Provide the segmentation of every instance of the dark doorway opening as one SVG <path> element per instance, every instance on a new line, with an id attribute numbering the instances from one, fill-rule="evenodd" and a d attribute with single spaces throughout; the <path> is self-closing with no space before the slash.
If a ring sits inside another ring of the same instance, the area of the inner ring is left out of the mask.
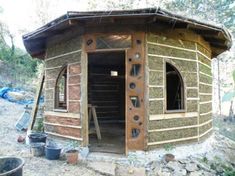
<path id="1" fill-rule="evenodd" d="M 166 78 L 167 96 L 167 110 L 183 110 L 184 108 L 184 94 L 183 81 L 181 76 L 179 72 L 175 67 L 168 63 L 166 63 Z"/>
<path id="2" fill-rule="evenodd" d="M 102 139 L 98 141 L 95 131 L 94 124 L 92 120 L 89 123 L 89 137 L 90 151 L 96 152 L 100 152 L 125 153 L 125 51 L 120 51 L 116 52 L 112 51 L 113 52 L 103 52 L 89 53 L 88 56 L 88 104 L 96 107 L 96 111 Z"/>

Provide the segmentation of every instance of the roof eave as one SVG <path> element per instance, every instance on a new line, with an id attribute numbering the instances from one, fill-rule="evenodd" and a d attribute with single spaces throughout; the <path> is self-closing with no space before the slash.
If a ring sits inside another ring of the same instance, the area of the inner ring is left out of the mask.
<path id="1" fill-rule="evenodd" d="M 187 28 L 200 31 L 207 30 L 216 31 L 222 34 L 222 37 L 225 42 L 222 41 L 223 49 L 217 49 L 213 51 L 212 56 L 215 57 L 226 50 L 230 49 L 232 45 L 232 36 L 229 31 L 225 28 L 203 23 L 194 19 L 186 18 L 182 16 L 173 14 L 170 12 L 159 8 L 157 9 L 150 8 L 148 9 L 126 10 L 124 11 L 104 11 L 82 12 L 68 12 L 64 15 L 58 18 L 36 30 L 23 36 L 23 40 L 26 48 L 30 55 L 34 57 L 37 56 L 43 59 L 45 54 L 40 54 L 44 52 L 39 50 L 40 51 L 33 52 L 32 49 L 33 47 L 30 48 L 30 43 L 32 43 L 35 39 L 39 39 L 43 34 L 48 35 L 53 35 L 49 32 L 63 27 L 69 28 L 71 24 L 70 23 L 71 20 L 76 21 L 87 21 L 91 19 L 100 19 L 100 20 L 108 18 L 120 18 L 153 17 L 158 17 L 163 19 L 169 22 L 173 20 L 178 23 L 183 23 L 187 25 Z M 215 38 L 217 37 L 213 35 L 213 39 L 219 41 L 219 38 Z M 45 48 L 45 45 L 40 45 L 41 47 L 44 46 Z M 221 45 L 219 42 L 216 44 Z M 216 45 L 213 47 L 216 48 Z M 203 36 L 203 32 L 201 35 Z"/>

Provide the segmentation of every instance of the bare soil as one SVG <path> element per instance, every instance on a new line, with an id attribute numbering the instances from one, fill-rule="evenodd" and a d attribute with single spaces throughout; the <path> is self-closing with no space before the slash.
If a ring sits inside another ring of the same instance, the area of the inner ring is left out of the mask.
<path id="1" fill-rule="evenodd" d="M 0 156 L 16 156 L 21 157 L 26 161 L 23 170 L 25 176 L 89 176 L 110 175 L 106 173 L 112 171 L 113 175 L 125 175 L 125 173 L 133 170 L 132 165 L 134 165 L 137 173 L 146 170 L 148 175 L 152 175 L 156 176 L 165 174 L 168 175 L 176 175 L 175 171 L 173 172 L 167 164 L 162 163 L 161 159 L 155 156 L 161 154 L 160 150 L 152 151 L 148 154 L 134 153 L 133 158 L 132 155 L 121 158 L 120 161 L 110 158 L 106 161 L 101 152 L 97 160 L 96 158 L 91 156 L 87 161 L 79 161 L 77 165 L 68 165 L 63 157 L 59 160 L 52 161 L 48 160 L 44 157 L 33 157 L 30 152 L 30 148 L 27 144 L 18 143 L 17 139 L 20 135 L 25 137 L 27 132 L 20 132 L 15 129 L 15 123 L 21 116 L 24 111 L 24 106 L 9 102 L 0 98 Z M 194 147 L 190 146 L 189 145 L 186 151 L 187 146 L 177 147 L 169 152 L 175 155 L 180 154 L 180 157 L 173 163 L 177 165 L 187 165 L 187 163 L 182 164 L 182 159 L 190 163 L 196 163 L 197 167 L 203 165 L 202 169 L 192 172 L 186 174 L 189 175 L 193 174 L 198 175 L 222 175 L 234 175 L 235 171 L 235 143 L 232 139 L 235 131 L 234 123 L 219 121 L 214 120 L 214 135 L 205 141 L 208 143 L 197 144 L 199 147 L 202 146 L 202 154 L 195 154 Z M 218 133 L 221 133 L 220 129 L 226 129 L 228 130 L 226 137 Z M 122 165 L 125 171 L 122 169 L 118 172 L 119 164 Z M 138 163 L 143 163 L 139 171 L 139 167 Z M 187 168 L 184 166 L 182 171 L 186 172 Z M 183 156 L 183 153 L 187 153 L 187 156 Z M 93 162 L 99 160 L 98 164 Z M 205 164 L 207 170 L 203 169 Z M 161 152 L 166 154 L 166 151 Z M 226 138 L 230 136 L 230 139 Z M 154 158 L 149 157 L 154 156 Z"/>
<path id="2" fill-rule="evenodd" d="M 54 161 L 48 160 L 44 157 L 33 157 L 31 153 L 30 154 L 30 149 L 28 145 L 16 142 L 19 135 L 26 136 L 26 132 L 20 132 L 15 129 L 15 124 L 16 122 L 24 111 L 24 106 L 9 102 L 5 100 L 0 98 L 0 156 L 14 156 L 21 157 L 25 160 L 25 164 L 23 168 L 24 176 L 77 176 L 75 175 L 84 176 L 90 176 L 95 175 L 99 176 L 101 174 L 94 172 L 96 171 L 91 170 L 86 167 L 87 163 L 81 162 L 76 165 L 71 165 L 67 164 L 65 160 L 56 160 Z"/>

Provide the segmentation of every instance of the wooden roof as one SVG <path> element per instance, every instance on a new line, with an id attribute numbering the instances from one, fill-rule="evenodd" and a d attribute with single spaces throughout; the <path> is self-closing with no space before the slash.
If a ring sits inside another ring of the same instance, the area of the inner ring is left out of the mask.
<path id="1" fill-rule="evenodd" d="M 124 24 L 121 22 L 129 20 L 128 24 L 130 24 L 134 21 L 142 25 L 154 25 L 154 24 L 166 27 L 172 29 L 187 29 L 191 30 L 200 35 L 209 43 L 212 49 L 212 56 L 215 57 L 221 53 L 231 48 L 232 43 L 232 39 L 231 35 L 224 27 L 220 27 L 198 21 L 191 19 L 178 15 L 173 14 L 165 10 L 158 8 L 148 8 L 146 9 L 129 10 L 113 11 L 101 11 L 79 12 L 73 12 L 71 11 L 64 15 L 52 21 L 38 29 L 23 36 L 23 41 L 27 51 L 33 57 L 44 59 L 47 39 L 55 35 L 61 34 L 69 30 L 75 26 L 85 27 L 89 24 L 97 26 L 104 24 Z"/>

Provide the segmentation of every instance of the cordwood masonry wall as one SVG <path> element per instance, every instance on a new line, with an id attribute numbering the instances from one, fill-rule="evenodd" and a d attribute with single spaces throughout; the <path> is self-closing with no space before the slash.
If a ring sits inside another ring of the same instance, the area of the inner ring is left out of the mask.
<path id="1" fill-rule="evenodd" d="M 188 34 L 177 32 L 174 35 L 157 33 L 147 33 L 147 64 L 146 68 L 148 71 L 149 97 L 148 137 L 148 149 L 150 149 L 163 146 L 168 143 L 174 144 L 181 143 L 196 142 L 211 134 L 212 128 L 212 85 L 211 62 L 211 55 L 209 47 L 206 48 L 206 43 L 198 36 L 192 33 Z M 165 69 L 166 61 L 177 68 L 183 78 L 184 86 L 184 94 L 185 108 L 184 112 L 166 113 L 166 86 Z"/>

